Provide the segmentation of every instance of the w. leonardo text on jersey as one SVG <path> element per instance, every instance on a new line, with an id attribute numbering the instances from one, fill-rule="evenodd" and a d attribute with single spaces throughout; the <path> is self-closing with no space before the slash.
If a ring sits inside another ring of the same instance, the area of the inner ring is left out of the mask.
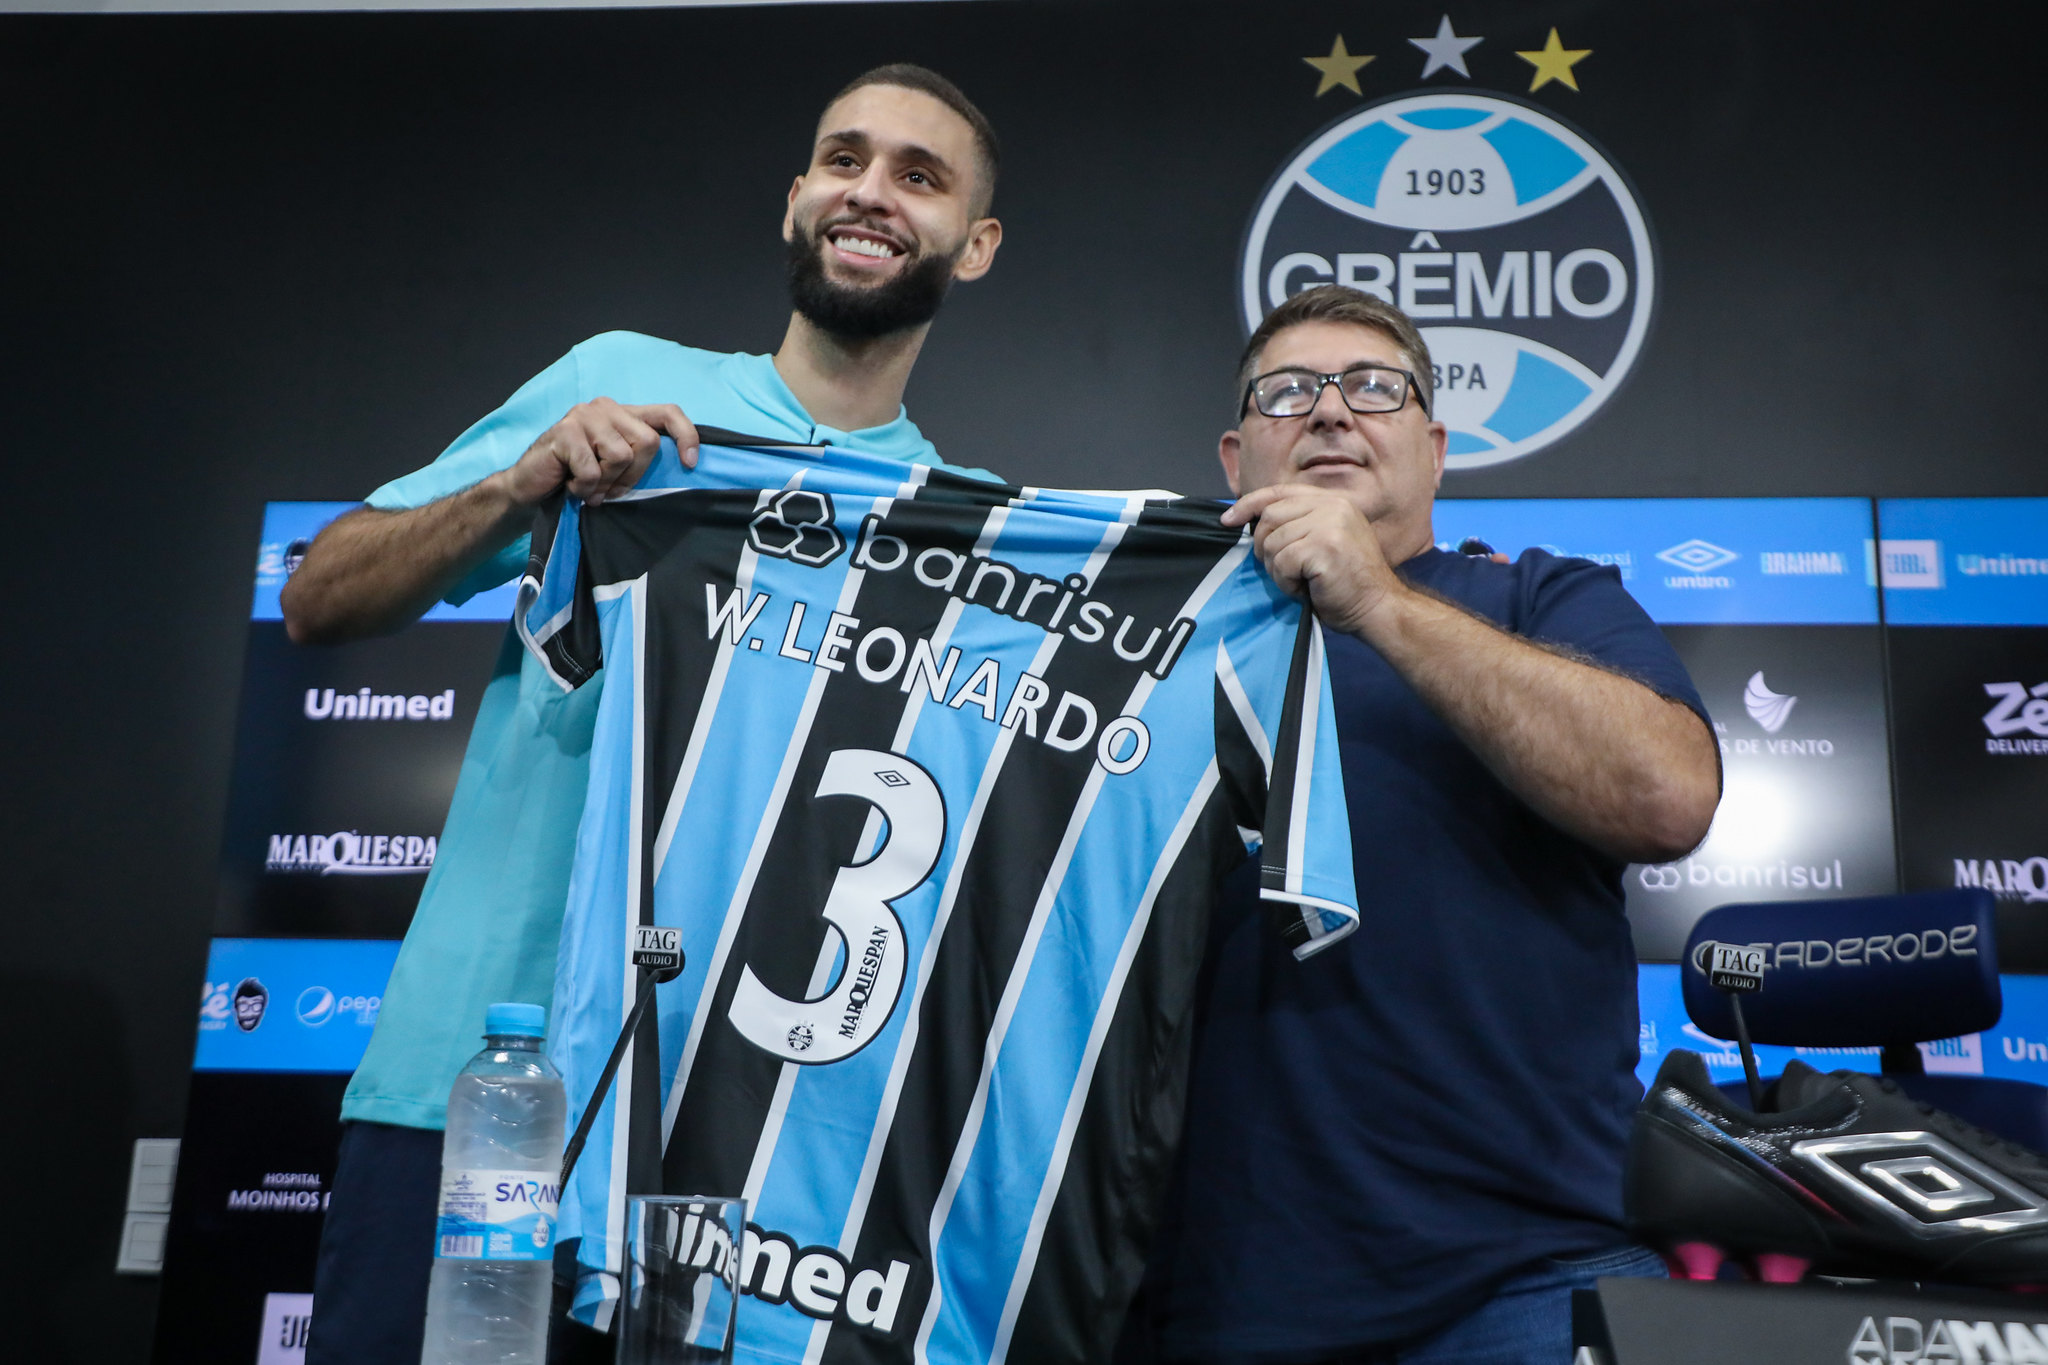
<path id="1" fill-rule="evenodd" d="M 987 656 L 961 674 L 962 651 L 956 646 L 937 652 L 928 638 L 910 639 L 889 625 L 862 630 L 861 618 L 832 610 L 821 633 L 805 642 L 805 619 L 813 604 L 792 597 L 785 612 L 767 615 L 782 622 L 778 656 L 841 674 L 850 660 L 862 680 L 882 686 L 894 682 L 903 694 L 924 686 L 931 699 L 958 711 L 972 706 L 989 720 L 1071 753 L 1094 741 L 1102 767 L 1118 775 L 1137 769 L 1150 749 L 1149 730 L 1137 716 L 1118 716 L 1103 726 L 1090 699 L 1070 690 L 1055 696 L 1046 679 L 1023 671 L 1006 685 L 999 660 Z M 1076 600 L 1087 588 L 1078 574 L 1055 583 L 993 558 L 974 558 L 936 546 L 913 555 L 906 541 L 880 532 L 881 517 L 865 517 L 853 563 L 859 568 L 887 573 L 909 566 L 918 583 L 1085 645 L 1109 643 L 1119 657 L 1163 680 L 1169 675 L 1195 624 L 1181 617 L 1169 627 L 1153 626 L 1141 642 L 1133 643 L 1135 618 L 1127 613 L 1111 634 L 1117 611 L 1104 601 Z M 705 583 L 706 637 L 723 634 L 731 647 L 762 651 L 765 637 L 748 634 L 773 601 L 773 594 L 748 592 Z"/>

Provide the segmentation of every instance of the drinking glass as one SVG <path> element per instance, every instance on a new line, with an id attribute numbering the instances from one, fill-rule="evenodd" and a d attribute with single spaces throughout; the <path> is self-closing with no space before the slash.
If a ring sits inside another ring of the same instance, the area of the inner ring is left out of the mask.
<path id="1" fill-rule="evenodd" d="M 709 1365 L 731 1361 L 743 1232 L 746 1220 L 745 1200 L 735 1197 L 686 1195 L 645 1195 L 629 1197 L 617 1365 Z"/>

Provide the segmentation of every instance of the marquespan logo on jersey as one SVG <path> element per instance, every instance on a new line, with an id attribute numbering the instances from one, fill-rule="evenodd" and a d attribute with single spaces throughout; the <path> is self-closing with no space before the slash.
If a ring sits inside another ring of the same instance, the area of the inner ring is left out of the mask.
<path id="1" fill-rule="evenodd" d="M 1655 267 L 1646 221 L 1626 183 L 1608 159 L 1581 135 L 1533 107 L 1497 97 L 1460 92 L 1400 96 L 1369 106 L 1315 136 L 1273 180 L 1253 217 L 1241 259 L 1241 302 L 1248 331 L 1286 297 L 1318 284 L 1343 283 L 1395 303 L 1414 318 L 1433 354 L 1436 388 L 1435 415 L 1448 425 L 1448 467 L 1475 468 L 1513 460 L 1545 448 L 1582 424 L 1618 387 L 1642 348 L 1654 301 Z"/>

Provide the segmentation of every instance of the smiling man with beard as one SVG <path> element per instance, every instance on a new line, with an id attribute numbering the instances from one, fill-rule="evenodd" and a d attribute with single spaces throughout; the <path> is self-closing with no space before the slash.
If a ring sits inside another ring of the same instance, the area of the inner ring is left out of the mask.
<path id="1" fill-rule="evenodd" d="M 953 84 L 921 67 L 892 64 L 860 75 L 824 109 L 807 170 L 791 186 L 784 222 L 793 312 L 774 356 L 716 353 L 628 332 L 607 333 L 579 344 L 462 435 L 434 463 L 385 485 L 319 535 L 281 595 L 288 632 L 299 643 L 335 643 L 397 631 L 442 599 L 458 603 L 523 572 L 534 511 L 559 491 L 593 506 L 635 487 L 667 435 L 687 466 L 698 459 L 696 423 L 937 466 L 935 451 L 904 413 L 901 397 L 932 320 L 952 282 L 977 279 L 989 269 L 1003 233 L 989 213 L 999 157 L 990 124 Z M 344 1101 L 341 1155 L 321 1246 L 310 1362 L 411 1361 L 420 1357 L 447 1099 L 454 1078 L 477 1047 L 486 1007 L 497 1001 L 548 1002 L 600 687 L 562 694 L 509 631 L 474 727 L 432 872 L 386 991 L 376 1031 Z"/>

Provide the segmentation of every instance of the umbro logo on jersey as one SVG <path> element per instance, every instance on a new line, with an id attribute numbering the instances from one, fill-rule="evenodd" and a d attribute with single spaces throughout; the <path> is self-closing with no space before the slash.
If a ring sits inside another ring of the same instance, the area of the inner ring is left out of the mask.
<path id="1" fill-rule="evenodd" d="M 758 553 L 791 560 L 815 568 L 829 564 L 846 549 L 846 541 L 834 524 L 835 510 L 829 494 L 798 488 L 781 493 L 748 524 L 748 541 Z"/>
<path id="2" fill-rule="evenodd" d="M 1930 1132 L 1896 1132 L 1794 1142 L 1791 1152 L 1825 1176 L 1837 1192 L 1886 1214 L 1922 1236 L 1973 1235 L 2037 1225 L 2048 1220 L 2048 1208 L 2038 1196 Z"/>

